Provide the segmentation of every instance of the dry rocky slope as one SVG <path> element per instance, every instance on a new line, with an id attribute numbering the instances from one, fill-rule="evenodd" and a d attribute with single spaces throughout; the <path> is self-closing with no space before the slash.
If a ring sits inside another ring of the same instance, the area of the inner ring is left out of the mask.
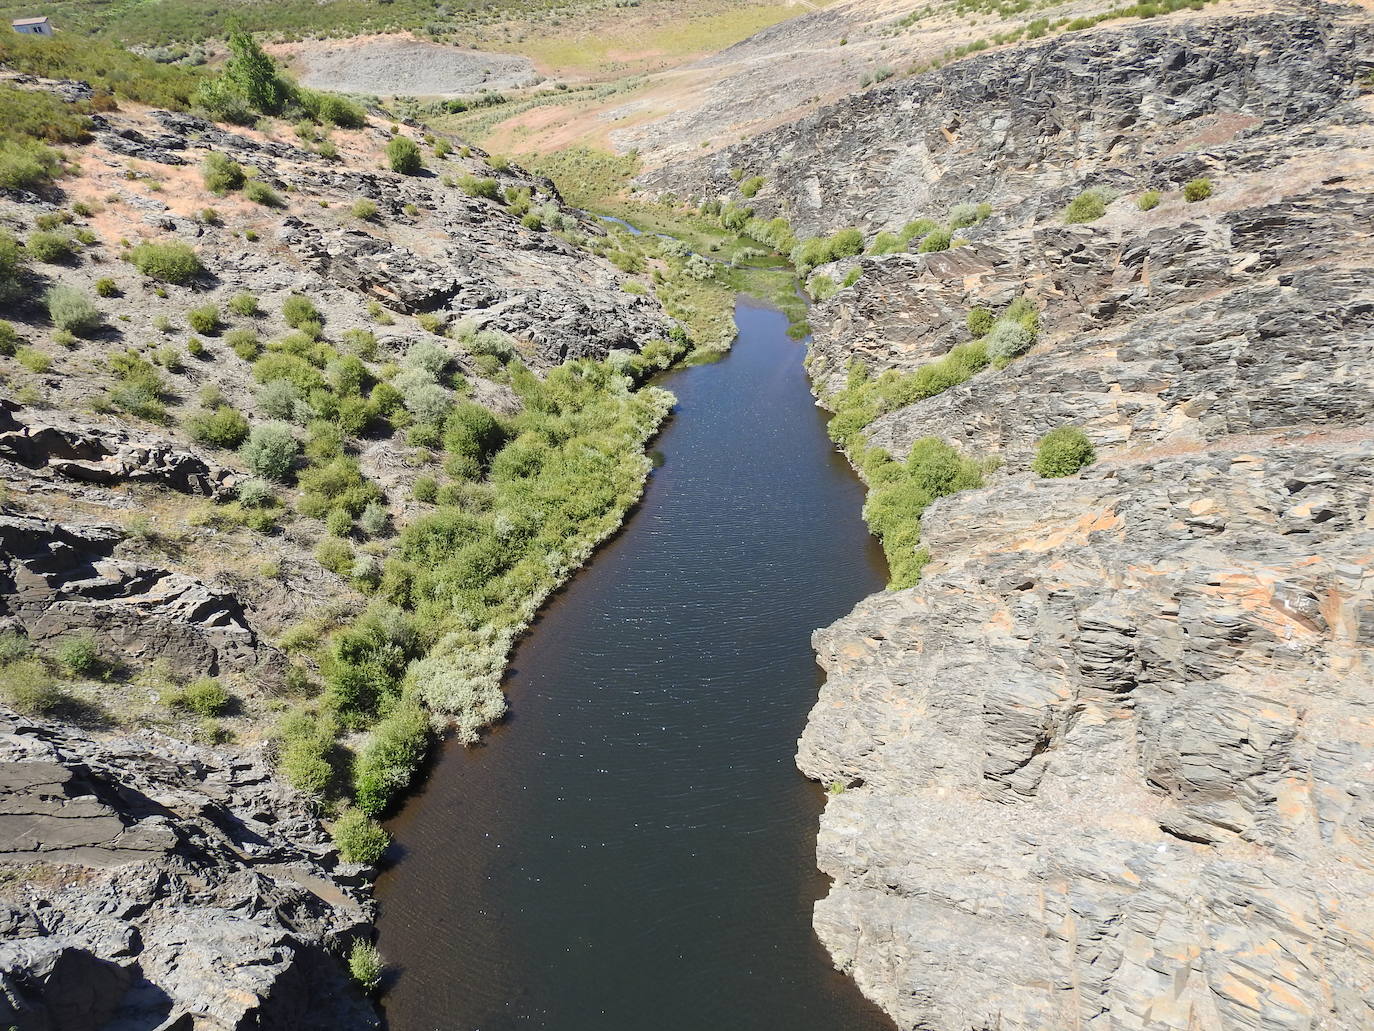
<path id="1" fill-rule="evenodd" d="M 278 634 L 305 618 L 347 619 L 367 602 L 354 586 L 319 564 L 311 551 L 326 534 L 318 519 L 296 518 L 272 536 L 215 516 L 211 502 L 230 500 L 247 476 L 238 455 L 197 445 L 180 425 L 202 387 L 213 384 L 230 404 L 256 415 L 252 366 L 216 334 L 202 340 L 203 354 L 162 365 L 172 417 L 160 426 L 120 412 L 107 401 L 110 358 L 130 347 L 186 354 L 188 308 L 214 302 L 233 328 L 250 328 L 266 340 L 285 335 L 281 302 L 295 292 L 313 298 L 335 343 L 350 328 L 376 333 L 375 376 L 423 339 L 446 349 L 477 400 L 508 411 L 519 402 L 475 355 L 410 316 L 419 313 L 506 331 L 529 368 L 542 372 L 572 357 L 605 358 L 613 348 L 638 349 L 671 329 L 656 301 L 621 291 L 622 273 L 543 228 L 532 227 L 495 201 L 468 196 L 451 182 L 469 172 L 533 191 L 535 204 L 585 235 L 601 232 L 562 207 L 551 184 L 514 169 L 492 172 L 480 151 L 426 158 L 431 170 L 415 178 L 382 170 L 386 128 L 334 132 L 337 160 L 306 150 L 285 125 L 271 133 L 228 129 L 189 116 L 127 105 L 99 116 L 90 144 L 68 148 L 74 167 L 54 195 L 0 194 L 0 225 L 23 237 L 39 216 L 81 204 L 75 224 L 96 240 L 66 264 L 32 264 L 28 296 L 4 311 L 28 349 L 0 360 L 0 631 L 21 633 L 42 650 L 80 633 L 93 634 L 102 655 L 135 673 L 159 662 L 182 677 L 217 674 L 233 687 L 242 708 L 221 721 L 239 743 L 212 748 L 185 744 L 197 724 L 178 718 L 135 678 L 81 685 L 70 726 L 0 708 L 0 1025 L 26 1031 L 217 1031 L 230 1028 L 346 1029 L 375 1026 L 376 1015 L 344 973 L 340 958 L 371 923 L 369 870 L 343 862 L 321 825 L 319 808 L 275 779 L 263 731 L 290 700 Z M 400 525 L 417 509 L 410 487 L 426 469 L 397 438 L 364 440 L 358 459 L 367 477 L 385 487 L 392 523 Z M 157 286 L 117 259 L 120 240 L 187 241 L 207 268 L 190 286 Z M 88 338 L 58 339 L 38 302 L 45 286 L 64 283 L 97 297 L 96 281 L 109 277 L 118 294 L 98 300 L 106 325 Z M 207 194 L 198 166 L 210 149 L 237 157 L 282 196 L 281 209 Z M 90 95 L 84 85 L 6 76 L 6 82 L 76 100 Z M 259 315 L 230 315 L 229 300 L 244 291 L 259 298 Z M 349 214 L 360 197 L 377 203 L 372 221 Z"/>
<path id="2" fill-rule="evenodd" d="M 949 252 L 858 258 L 863 277 L 815 310 L 811 368 L 823 400 L 855 360 L 874 371 L 915 369 L 967 339 L 967 312 L 1028 295 L 1041 311 L 1042 333 L 1029 355 L 877 419 L 868 435 L 901 458 L 914 440 L 931 435 L 1003 464 L 983 488 L 939 501 L 924 515 L 923 540 L 934 558 L 918 587 L 872 596 L 814 640 L 828 678 L 799 746 L 802 770 L 843 790 L 830 797 L 820 825 L 818 862 L 835 883 L 815 911 L 815 927 L 836 960 L 905 1029 L 1342 1029 L 1374 1027 L 1374 261 L 1374 23 L 1366 7 L 1307 3 L 1207 11 L 1113 25 L 996 51 L 869 92 L 678 173 L 678 191 L 730 195 L 732 165 L 769 178 L 755 206 L 813 232 L 856 223 L 871 232 L 973 200 L 995 210 Z M 1098 462 L 1070 479 L 1040 480 L 1026 471 L 1038 437 L 1065 424 L 1083 428 L 1097 447 Z M 1064 204 L 1092 185 L 1118 192 L 1101 220 L 1066 226 Z M 1215 184 L 1211 198 L 1187 204 L 1179 187 L 1201 176 Z M 1148 187 L 1165 191 L 1159 207 L 1141 212 L 1135 198 Z"/>

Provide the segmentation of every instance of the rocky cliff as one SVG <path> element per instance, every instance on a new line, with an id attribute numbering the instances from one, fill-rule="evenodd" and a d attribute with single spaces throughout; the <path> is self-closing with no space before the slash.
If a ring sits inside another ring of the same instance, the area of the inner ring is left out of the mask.
<path id="1" fill-rule="evenodd" d="M 1039 311 L 1040 336 L 1029 354 L 874 419 L 866 437 L 901 459 L 915 440 L 935 435 L 999 466 L 982 488 L 938 501 L 924 515 L 921 540 L 933 557 L 918 587 L 871 597 L 814 640 L 828 677 L 799 747 L 800 768 L 833 787 L 821 823 L 817 857 L 835 884 L 815 910 L 815 927 L 837 962 L 905 1028 L 1033 1030 L 1052 1028 L 1351 1029 L 1373 1024 L 1374 733 L 1369 714 L 1374 648 L 1374 396 L 1372 20 L 1364 7 L 1296 3 L 1278 8 L 1223 8 L 1101 27 L 989 53 L 858 97 L 687 170 L 676 188 L 729 196 L 731 166 L 768 177 L 755 206 L 810 231 L 891 228 L 966 201 L 991 204 L 992 216 L 957 230 L 952 250 L 850 258 L 861 277 L 815 309 L 811 369 L 824 402 L 856 362 L 871 373 L 916 370 L 971 339 L 966 316 L 1027 296 Z M 1026 471 L 1038 439 L 1064 425 L 1085 430 L 1099 460 L 1074 477 L 1043 480 Z M 1105 214 L 1065 225 L 1064 206 L 1087 188 L 1101 188 Z M 1183 185 L 1205 177 L 1211 195 L 1189 202 Z"/>

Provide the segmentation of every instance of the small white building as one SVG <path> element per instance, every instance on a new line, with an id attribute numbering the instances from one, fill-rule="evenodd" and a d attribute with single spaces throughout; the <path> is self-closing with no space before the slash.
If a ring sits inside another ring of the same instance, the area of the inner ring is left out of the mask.
<path id="1" fill-rule="evenodd" d="M 18 33 L 49 36 L 53 35 L 53 28 L 48 16 L 16 19 L 12 21 L 12 28 Z"/>

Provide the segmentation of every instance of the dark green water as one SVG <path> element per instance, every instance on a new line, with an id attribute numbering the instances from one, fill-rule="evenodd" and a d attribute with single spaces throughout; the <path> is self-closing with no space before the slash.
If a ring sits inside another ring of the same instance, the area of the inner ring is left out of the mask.
<path id="1" fill-rule="evenodd" d="M 813 860 L 822 792 L 794 769 L 794 748 L 820 683 L 808 637 L 885 582 L 882 556 L 861 520 L 862 487 L 829 443 L 803 374 L 803 346 L 788 339 L 783 315 L 743 300 L 735 311 L 740 339 L 726 360 L 677 372 L 666 381 L 680 403 L 657 445 L 664 459 L 627 527 L 549 606 L 516 653 L 507 686 L 511 715 L 478 749 L 446 748 L 424 789 L 390 825 L 404 858 L 379 881 L 381 950 L 398 972 L 385 1004 L 391 1031 L 498 1031 L 527 1027 L 569 1031 L 886 1031 L 892 1026 L 831 964 L 809 925 L 812 903 L 828 889 Z"/>

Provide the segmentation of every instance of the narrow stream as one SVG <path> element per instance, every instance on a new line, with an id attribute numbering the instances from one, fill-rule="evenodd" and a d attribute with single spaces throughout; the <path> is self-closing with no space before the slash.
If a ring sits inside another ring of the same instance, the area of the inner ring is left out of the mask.
<path id="1" fill-rule="evenodd" d="M 643 1031 L 886 1031 L 893 1025 L 831 966 L 810 925 L 811 904 L 828 888 L 813 859 L 822 792 L 792 765 L 796 743 L 820 683 L 808 636 L 885 583 L 883 556 L 861 520 L 863 488 L 829 442 L 802 369 L 803 347 L 787 337 L 785 316 L 742 298 L 736 310 L 739 341 L 724 361 L 677 371 L 665 381 L 681 402 L 657 444 L 663 459 L 629 524 L 549 606 L 517 651 L 507 685 L 511 716 L 477 749 L 448 746 L 421 793 L 389 824 L 405 857 L 379 880 L 381 950 L 399 973 L 384 1003 L 391 1031 Z"/>

